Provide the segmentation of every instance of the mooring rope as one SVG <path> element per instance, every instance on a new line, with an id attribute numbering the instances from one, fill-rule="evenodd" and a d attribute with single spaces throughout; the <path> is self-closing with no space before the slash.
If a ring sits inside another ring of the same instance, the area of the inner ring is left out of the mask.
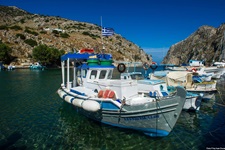
<path id="1" fill-rule="evenodd" d="M 225 104 L 225 102 L 223 100 L 221 95 L 222 95 L 220 91 L 221 90 L 218 90 L 219 96 L 221 101 Z"/>
<path id="2" fill-rule="evenodd" d="M 160 110 L 162 115 L 167 123 L 168 125 L 171 129 L 172 131 L 172 128 L 164 115 L 161 109 L 160 108 L 160 106 L 158 102 L 156 100 L 156 102 L 158 106 L 158 107 Z M 191 149 L 188 145 L 183 142 L 175 132 L 173 131 L 176 137 L 180 140 L 183 145 L 184 143 L 184 146 L 185 146 L 189 149 Z"/>

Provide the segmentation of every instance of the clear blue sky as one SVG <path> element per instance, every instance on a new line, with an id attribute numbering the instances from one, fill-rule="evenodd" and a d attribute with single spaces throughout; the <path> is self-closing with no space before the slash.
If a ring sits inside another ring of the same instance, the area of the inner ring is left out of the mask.
<path id="1" fill-rule="evenodd" d="M 116 33 L 121 35 L 128 40 L 133 42 L 143 48 L 147 53 L 152 54 L 154 60 L 154 55 L 161 58 L 165 55 L 170 46 L 186 38 L 195 31 L 202 25 L 209 25 L 214 27 L 218 27 L 223 23 L 225 23 L 225 0 L 0 0 L 0 5 L 11 6 L 16 6 L 29 12 L 43 15 L 58 16 L 72 20 L 86 22 L 100 25 L 101 23 L 100 18 L 103 17 L 103 27 L 113 27 Z"/>

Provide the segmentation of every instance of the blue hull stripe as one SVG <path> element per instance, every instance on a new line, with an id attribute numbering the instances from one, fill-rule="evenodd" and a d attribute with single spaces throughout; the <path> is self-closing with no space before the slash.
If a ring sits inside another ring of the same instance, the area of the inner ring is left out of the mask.
<path id="1" fill-rule="evenodd" d="M 108 122 L 101 121 L 102 123 L 113 126 L 123 128 L 131 129 L 139 131 L 141 131 L 145 134 L 152 137 L 163 137 L 168 135 L 169 133 L 168 131 L 152 128 L 141 128 L 129 127 L 122 125 L 117 124 L 113 124 Z"/>

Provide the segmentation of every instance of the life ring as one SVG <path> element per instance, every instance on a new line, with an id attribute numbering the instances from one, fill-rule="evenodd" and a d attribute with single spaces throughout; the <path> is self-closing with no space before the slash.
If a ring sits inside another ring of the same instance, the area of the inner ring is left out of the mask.
<path id="1" fill-rule="evenodd" d="M 145 62 L 143 65 L 143 69 L 146 70 L 150 69 L 149 68 L 149 64 Z"/>
<path id="2" fill-rule="evenodd" d="M 197 69 L 196 68 L 192 68 L 191 71 L 193 72 L 197 72 Z"/>
<path id="3" fill-rule="evenodd" d="M 117 67 L 117 70 L 121 73 L 123 73 L 126 69 L 126 67 L 124 63 L 119 63 Z"/>
<path id="4" fill-rule="evenodd" d="M 152 70 L 156 70 L 158 68 L 157 64 L 151 64 L 150 67 Z"/>

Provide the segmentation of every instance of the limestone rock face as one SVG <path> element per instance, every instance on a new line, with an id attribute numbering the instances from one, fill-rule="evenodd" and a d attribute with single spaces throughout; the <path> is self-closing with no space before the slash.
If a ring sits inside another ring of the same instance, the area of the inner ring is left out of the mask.
<path id="1" fill-rule="evenodd" d="M 32 14 L 20 9 L 16 7 L 6 6 L 0 6 L 0 40 L 4 43 L 8 45 L 12 50 L 11 55 L 16 59 L 12 60 L 17 64 L 25 63 L 29 63 L 32 59 L 32 52 L 34 47 L 38 45 L 43 44 L 60 50 L 64 50 L 67 52 L 73 52 L 79 50 L 83 48 L 93 48 L 96 53 L 102 52 L 102 48 L 104 44 L 105 49 L 104 53 L 111 53 L 114 59 L 118 61 L 132 61 L 151 62 L 152 60 L 151 56 L 146 54 L 140 47 L 132 42 L 127 40 L 120 35 L 115 33 L 113 36 L 105 37 L 101 40 L 101 27 L 97 25 L 89 23 L 70 20 L 58 17 L 40 15 L 36 14 Z M 37 42 L 33 45 L 31 44 Z"/>
<path id="2" fill-rule="evenodd" d="M 214 61 L 222 61 L 225 57 L 225 24 L 223 24 L 219 26 L 221 27 L 216 28 L 209 26 L 202 26 L 196 31 L 187 38 L 171 46 L 167 54 L 163 60 L 162 64 L 173 64 L 178 65 L 183 63 L 187 64 L 190 59 L 197 60 L 205 60 L 206 64 L 206 65 L 210 65 Z"/>

